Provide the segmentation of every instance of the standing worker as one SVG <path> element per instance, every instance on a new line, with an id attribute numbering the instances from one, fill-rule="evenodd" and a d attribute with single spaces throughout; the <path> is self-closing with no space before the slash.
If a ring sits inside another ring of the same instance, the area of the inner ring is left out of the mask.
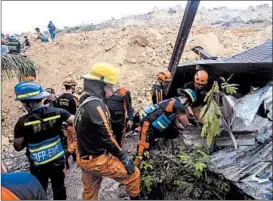
<path id="1" fill-rule="evenodd" d="M 53 42 L 56 38 L 56 28 L 54 24 L 53 24 L 51 20 L 48 25 L 48 30 L 50 34 L 51 39 Z"/>
<path id="2" fill-rule="evenodd" d="M 65 174 L 64 151 L 60 138 L 62 122 L 66 121 L 69 123 L 73 123 L 75 117 L 65 110 L 59 108 L 55 108 L 44 106 L 42 100 L 50 94 L 45 92 L 40 85 L 34 82 L 25 81 L 20 83 L 15 86 L 16 101 L 21 101 L 28 112 L 29 113 L 21 117 L 20 117 L 14 128 L 14 147 L 16 151 L 22 151 L 26 146 L 26 155 L 28 156 L 30 164 L 30 172 L 37 177 L 46 192 L 48 185 L 48 179 L 50 178 L 53 190 L 53 198 L 64 200 L 66 199 L 66 191 L 64 183 Z"/>
<path id="3" fill-rule="evenodd" d="M 114 134 L 118 143 L 121 148 L 122 146 L 124 137 L 126 133 L 126 130 L 127 126 L 130 130 L 131 129 L 133 125 L 134 111 L 132 104 L 130 92 L 125 88 L 121 88 L 117 90 L 116 90 L 111 97 L 106 100 L 111 116 L 111 123 Z M 126 124 L 127 115 L 129 119 L 127 123 Z"/>
<path id="4" fill-rule="evenodd" d="M 155 104 L 162 101 L 163 100 L 165 100 L 167 96 L 167 90 L 166 92 L 167 87 L 172 79 L 171 73 L 169 72 L 159 72 L 157 81 L 158 79 L 159 84 L 154 84 L 152 87 L 152 100 L 153 104 Z"/>
<path id="5" fill-rule="evenodd" d="M 75 125 L 78 141 L 77 165 L 82 169 L 83 195 L 83 199 L 87 199 L 94 200 L 98 198 L 99 189 L 102 181 L 102 177 L 109 177 L 125 185 L 126 186 L 126 190 L 132 199 L 136 199 L 139 197 L 140 189 L 140 172 L 126 152 L 122 150 L 113 136 L 110 122 L 111 120 L 110 114 L 106 105 L 105 104 L 105 99 L 113 95 L 113 85 L 117 84 L 118 76 L 117 69 L 109 63 L 96 63 L 91 69 L 89 73 L 83 76 L 84 82 L 84 89 L 89 96 L 79 107 L 75 116 Z"/>
<path id="6" fill-rule="evenodd" d="M 64 93 L 58 97 L 57 102 L 57 103 L 56 107 L 65 109 L 71 113 L 71 114 L 75 115 L 77 107 L 78 102 L 77 98 L 73 95 L 75 92 L 75 88 L 77 84 L 75 80 L 73 79 L 66 79 L 63 83 L 64 88 L 65 86 L 65 93 Z"/>
<path id="7" fill-rule="evenodd" d="M 28 37 L 26 36 L 24 36 L 24 40 L 25 39 L 22 45 L 23 50 L 22 51 L 24 54 L 30 47 L 30 41 Z"/>
<path id="8" fill-rule="evenodd" d="M 63 84 L 65 88 L 66 92 L 61 95 L 57 98 L 56 105 L 57 108 L 62 108 L 66 110 L 72 114 L 75 115 L 77 107 L 78 102 L 77 98 L 73 95 L 75 92 L 76 81 L 73 79 L 66 79 L 63 83 Z M 68 159 L 71 154 L 75 162 L 76 160 L 76 156 L 77 140 L 75 130 L 72 124 L 63 124 L 64 128 L 63 130 L 64 136 L 62 136 L 63 145 L 64 145 L 66 151 L 65 154 L 66 168 L 69 169 L 70 167 L 68 160 Z"/>
<path id="9" fill-rule="evenodd" d="M 196 101 L 196 94 L 193 90 L 189 89 L 185 89 L 181 95 L 181 96 L 165 100 L 161 102 L 146 108 L 144 110 L 140 124 L 141 128 L 139 140 L 137 150 L 137 155 L 135 159 L 135 164 L 138 166 L 143 158 L 143 154 L 145 150 L 150 150 L 155 143 L 155 139 L 160 137 L 169 138 L 175 138 L 179 133 L 179 129 L 184 129 L 185 126 L 191 125 L 186 114 L 186 108 Z"/>

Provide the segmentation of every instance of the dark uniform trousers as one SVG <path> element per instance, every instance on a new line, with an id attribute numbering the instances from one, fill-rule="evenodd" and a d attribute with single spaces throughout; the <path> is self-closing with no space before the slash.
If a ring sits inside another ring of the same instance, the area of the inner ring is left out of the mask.
<path id="1" fill-rule="evenodd" d="M 51 162 L 37 167 L 31 166 L 30 169 L 31 174 L 32 174 L 37 177 L 43 187 L 45 191 L 47 191 L 48 185 L 48 179 L 52 180 L 51 181 L 53 192 L 53 199 L 56 200 L 64 200 L 67 198 L 66 194 L 66 190 L 64 182 L 65 176 L 65 170 L 66 172 L 65 166 L 64 159 L 58 159 L 56 160 Z"/>

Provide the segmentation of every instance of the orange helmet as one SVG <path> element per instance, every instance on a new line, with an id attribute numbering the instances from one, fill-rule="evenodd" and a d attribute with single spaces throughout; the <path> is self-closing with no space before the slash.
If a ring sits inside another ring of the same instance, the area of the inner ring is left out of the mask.
<path id="1" fill-rule="evenodd" d="M 198 70 L 194 77 L 194 81 L 195 83 L 204 85 L 208 83 L 208 74 L 207 72 L 203 70 L 199 70 L 199 72 Z"/>
<path id="2" fill-rule="evenodd" d="M 159 72 L 158 76 L 158 80 L 161 81 L 171 81 L 172 79 L 171 73 L 169 72 L 164 73 L 166 72 Z"/>

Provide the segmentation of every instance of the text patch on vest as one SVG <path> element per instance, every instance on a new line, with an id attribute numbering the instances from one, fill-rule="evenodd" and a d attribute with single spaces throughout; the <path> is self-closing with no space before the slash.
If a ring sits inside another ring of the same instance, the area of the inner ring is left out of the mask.
<path id="1" fill-rule="evenodd" d="M 64 150 L 59 136 L 56 136 L 56 137 L 46 140 L 40 143 L 34 144 L 28 144 L 28 148 L 30 153 L 30 158 L 34 163 L 35 166 L 46 164 L 54 160 L 64 156 Z"/>

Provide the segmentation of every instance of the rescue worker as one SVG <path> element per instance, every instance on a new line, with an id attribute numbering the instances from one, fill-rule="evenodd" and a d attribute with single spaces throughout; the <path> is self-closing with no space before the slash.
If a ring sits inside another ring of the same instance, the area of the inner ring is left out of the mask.
<path id="1" fill-rule="evenodd" d="M 179 134 L 179 130 L 184 129 L 185 126 L 191 125 L 186 114 L 186 110 L 190 105 L 196 101 L 196 92 L 190 89 L 185 89 L 181 95 L 181 96 L 168 99 L 153 105 L 144 109 L 140 125 L 141 126 L 140 137 L 138 143 L 137 151 L 137 155 L 135 159 L 135 164 L 138 166 L 143 158 L 143 154 L 145 150 L 150 150 L 153 146 L 155 142 L 156 138 L 162 137 L 170 139 L 171 138 L 175 138 Z"/>
<path id="2" fill-rule="evenodd" d="M 152 100 L 153 104 L 155 104 L 162 101 L 166 99 L 167 91 L 166 92 L 167 87 L 172 79 L 171 73 L 169 72 L 160 72 L 158 75 L 158 79 L 157 79 L 159 84 L 154 84 L 152 87 Z"/>
<path id="3" fill-rule="evenodd" d="M 45 191 L 41 185 L 37 178 L 29 173 L 23 172 L 18 172 L 12 173 L 2 172 L 1 177 L 1 190 L 2 192 L 1 196 L 1 200 L 47 200 L 46 192 Z"/>
<path id="4" fill-rule="evenodd" d="M 13 35 L 11 35 L 6 44 L 7 45 L 9 49 L 9 53 L 12 54 L 19 54 L 21 50 L 21 44 L 19 40 Z"/>
<path id="5" fill-rule="evenodd" d="M 111 123 L 114 134 L 118 143 L 121 148 L 122 146 L 124 137 L 126 133 L 126 128 L 127 128 L 131 129 L 133 125 L 134 111 L 132 104 L 130 92 L 125 88 L 121 88 L 116 90 L 110 98 L 106 99 L 106 102 L 110 112 L 111 118 Z M 128 115 L 128 120 L 126 123 L 127 117 Z"/>
<path id="6" fill-rule="evenodd" d="M 65 86 L 65 93 L 64 93 L 57 98 L 57 103 L 56 107 L 65 109 L 71 113 L 71 114 L 75 115 L 77 107 L 78 101 L 77 96 L 76 98 L 73 94 L 75 93 L 75 88 L 77 84 L 75 80 L 68 78 L 70 79 L 66 79 L 63 83 L 64 88 Z"/>
<path id="7" fill-rule="evenodd" d="M 201 107 L 205 105 L 205 104 L 204 100 L 207 93 L 211 89 L 212 85 L 213 84 L 209 83 L 209 78 L 208 73 L 204 70 L 198 70 L 194 76 L 194 81 L 189 82 L 185 84 L 184 84 L 183 88 L 189 88 L 195 91 L 197 95 L 197 99 L 195 103 L 192 106 L 192 111 L 197 118 L 197 119 L 201 120 L 200 115 L 200 111 Z"/>
<path id="8" fill-rule="evenodd" d="M 66 191 L 64 183 L 65 173 L 64 150 L 60 139 L 62 122 L 66 121 L 69 123 L 73 123 L 74 119 L 74 115 L 72 115 L 67 111 L 63 109 L 48 107 L 43 104 L 42 100 L 50 94 L 45 92 L 40 85 L 34 82 L 25 81 L 20 83 L 15 86 L 16 101 L 21 101 L 28 112 L 29 113 L 20 117 L 15 126 L 14 131 L 14 147 L 16 151 L 20 151 L 26 148 L 26 154 L 30 163 L 30 172 L 37 177 L 46 192 L 48 185 L 48 180 L 50 177 L 53 191 L 53 198 L 64 200 L 66 199 Z"/>
<path id="9" fill-rule="evenodd" d="M 35 31 L 36 31 L 38 35 L 35 41 L 37 41 L 39 38 L 41 41 L 42 42 L 48 42 L 48 40 L 47 36 L 43 33 L 41 32 L 39 28 L 36 28 Z"/>
<path id="10" fill-rule="evenodd" d="M 79 107 L 75 116 L 75 126 L 78 142 L 77 164 L 82 169 L 83 195 L 83 199 L 88 199 L 93 200 L 98 199 L 98 195 L 100 187 L 102 181 L 102 177 L 108 177 L 117 181 L 126 186 L 126 190 L 132 199 L 138 199 L 140 191 L 140 172 L 126 152 L 122 150 L 113 136 L 110 120 L 111 118 L 107 107 L 105 104 L 105 99 L 111 97 L 113 93 L 113 85 L 117 84 L 118 76 L 117 69 L 109 63 L 95 63 L 92 67 L 89 73 L 83 76 L 84 82 L 84 89 L 89 96 Z"/>
<path id="11" fill-rule="evenodd" d="M 49 30 L 50 36 L 52 41 L 56 39 L 56 28 L 54 24 L 53 25 L 52 21 L 49 21 L 48 28 L 48 32 Z"/>
<path id="12" fill-rule="evenodd" d="M 30 41 L 28 37 L 26 36 L 24 36 L 24 41 L 22 45 L 23 48 L 22 53 L 25 53 L 30 47 Z"/>
<path id="13" fill-rule="evenodd" d="M 1 55 L 5 55 L 9 53 L 9 50 L 7 44 L 6 46 L 6 41 L 2 39 L 1 50 Z"/>
<path id="14" fill-rule="evenodd" d="M 65 88 L 66 92 L 61 95 L 57 98 L 56 105 L 57 108 L 62 108 L 68 111 L 72 114 L 75 115 L 77 107 L 78 99 L 73 95 L 75 92 L 76 81 L 73 79 L 66 79 L 63 83 L 63 84 Z M 63 134 L 62 139 L 64 147 L 66 151 L 65 155 L 66 167 L 68 170 L 70 167 L 68 160 L 69 156 L 72 155 L 74 161 L 76 161 L 76 156 L 77 140 L 75 130 L 72 124 L 64 124 L 63 127 Z"/>
<path id="15" fill-rule="evenodd" d="M 50 107 L 56 107 L 57 103 L 57 97 L 54 89 L 52 88 L 47 88 L 44 90 L 50 94 L 44 101 L 43 104 Z"/>

